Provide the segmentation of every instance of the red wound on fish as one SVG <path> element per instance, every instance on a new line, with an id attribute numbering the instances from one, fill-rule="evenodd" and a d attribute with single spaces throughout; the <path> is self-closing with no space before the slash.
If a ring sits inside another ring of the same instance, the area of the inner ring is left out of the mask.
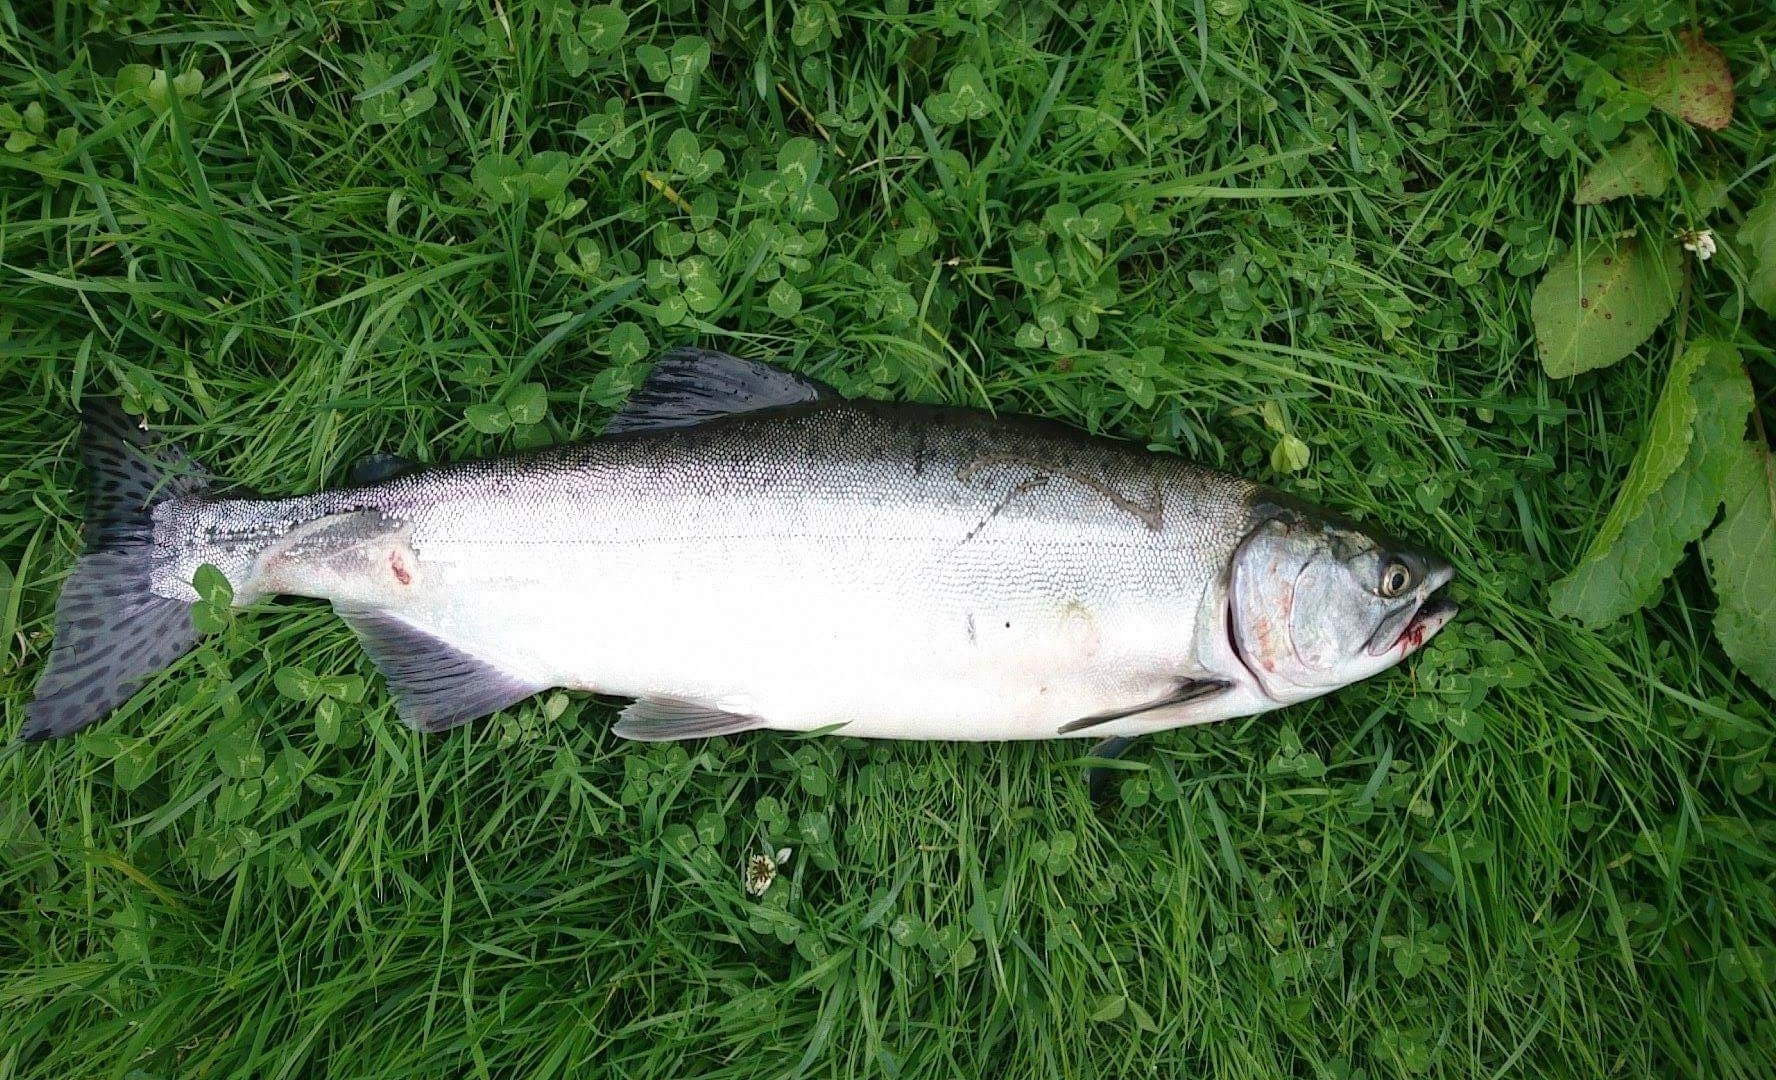
<path id="1" fill-rule="evenodd" d="M 404 564 L 399 551 L 391 551 L 389 555 L 389 561 L 392 572 L 399 583 L 404 586 L 411 584 L 411 574 Z"/>

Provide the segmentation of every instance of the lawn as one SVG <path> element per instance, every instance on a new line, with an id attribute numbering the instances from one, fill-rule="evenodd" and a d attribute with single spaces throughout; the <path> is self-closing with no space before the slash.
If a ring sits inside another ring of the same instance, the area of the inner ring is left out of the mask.
<path id="1" fill-rule="evenodd" d="M 1753 633 L 1776 591 L 1776 565 L 1683 546 L 1715 518 L 1723 496 L 1660 509 L 1708 445 L 1751 456 L 1776 423 L 1776 211 L 1769 210 L 1776 100 L 1767 4 L 1660 0 L 1166 0 L 1102 2 L 774 0 L 576 5 L 566 0 L 0 0 L 0 736 L 12 737 L 49 648 L 55 595 L 78 549 L 84 487 L 72 441 L 80 399 L 114 392 L 234 484 L 279 495 L 335 484 L 367 453 L 445 460 L 596 433 L 664 348 L 689 342 L 782 362 L 858 395 L 1030 411 L 1189 456 L 1341 508 L 1448 555 L 1462 616 L 1407 665 L 1312 704 L 1145 740 L 1107 803 L 1092 802 L 1077 742 L 969 745 L 751 736 L 660 746 L 616 740 L 613 703 L 557 692 L 441 738 L 407 731 L 346 627 L 315 601 L 257 603 L 105 722 L 73 739 L 0 749 L 0 1078 L 705 1076 L 1744 1077 L 1776 1075 L 1776 727 Z M 1546 325 L 1535 294 L 1611 250 L 1653 277 L 1598 302 L 1643 320 L 1641 329 Z M 1738 86 L 1728 124 L 1681 115 L 1632 73 L 1715 52 Z M 762 898 L 743 887 L 748 857 L 790 849 Z M 1622 491 L 1614 525 L 1630 547 L 1590 553 Z M 1693 228 L 1719 249 L 1704 263 L 1673 237 Z"/>

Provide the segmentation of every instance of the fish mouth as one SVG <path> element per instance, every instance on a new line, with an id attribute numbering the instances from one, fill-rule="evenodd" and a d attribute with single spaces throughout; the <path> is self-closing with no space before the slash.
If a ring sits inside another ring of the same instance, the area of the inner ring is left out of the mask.
<path id="1" fill-rule="evenodd" d="M 1459 611 L 1459 606 L 1445 596 L 1432 596 L 1423 602 L 1390 647 L 1400 649 L 1403 655 L 1408 654 L 1420 647 L 1446 625 Z"/>

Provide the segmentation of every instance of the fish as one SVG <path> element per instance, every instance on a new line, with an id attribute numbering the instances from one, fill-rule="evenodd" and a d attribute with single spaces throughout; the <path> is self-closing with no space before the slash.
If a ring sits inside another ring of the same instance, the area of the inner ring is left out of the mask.
<path id="1" fill-rule="evenodd" d="M 613 729 L 628 740 L 665 741 L 770 730 L 898 739 L 987 741 L 1091 737 L 1112 748 L 1155 731 L 1264 713 L 1323 695 L 1392 667 L 1433 637 L 1457 612 L 1441 591 L 1454 575 L 1447 560 L 1277 490 L 1169 455 L 1044 419 L 949 406 L 847 399 L 822 382 L 761 362 L 689 347 L 666 352 L 597 439 L 428 467 L 383 455 L 363 463 L 349 485 L 286 498 L 229 497 L 182 447 L 151 435 L 112 402 L 88 401 L 80 447 L 90 486 L 83 553 L 58 596 L 52 647 L 19 736 L 30 741 L 72 734 L 105 717 L 196 644 L 194 577 L 207 565 L 227 578 L 236 607 L 284 594 L 328 600 L 381 672 L 399 719 L 422 732 L 446 731 L 557 687 L 631 699 Z"/>

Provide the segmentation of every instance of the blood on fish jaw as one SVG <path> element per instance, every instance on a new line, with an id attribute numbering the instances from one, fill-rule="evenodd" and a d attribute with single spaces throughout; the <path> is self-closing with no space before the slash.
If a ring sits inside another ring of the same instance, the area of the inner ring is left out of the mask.
<path id="1" fill-rule="evenodd" d="M 1425 626 L 1415 618 L 1401 636 L 1401 644 L 1403 653 L 1409 653 L 1423 645 L 1425 637 Z"/>
<path id="2" fill-rule="evenodd" d="M 406 586 L 411 584 L 412 576 L 403 559 L 399 550 L 389 552 L 389 564 L 394 577 L 401 585 Z"/>
<path id="3" fill-rule="evenodd" d="M 1410 654 L 1422 646 L 1427 639 L 1450 621 L 1458 612 L 1456 605 L 1440 597 L 1431 597 L 1424 602 L 1401 633 L 1397 643 L 1403 657 Z"/>

